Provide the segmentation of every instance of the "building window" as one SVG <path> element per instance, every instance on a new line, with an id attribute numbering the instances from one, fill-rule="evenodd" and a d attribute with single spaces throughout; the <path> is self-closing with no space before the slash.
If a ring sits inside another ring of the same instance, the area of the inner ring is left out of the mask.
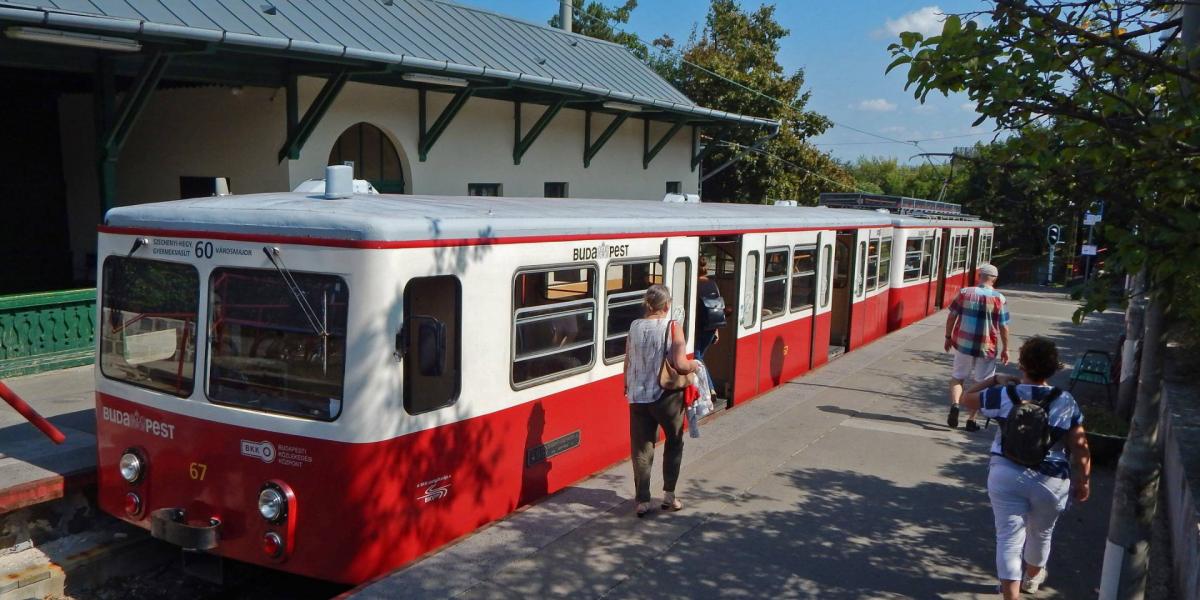
<path id="1" fill-rule="evenodd" d="M 498 183 L 468 183 L 468 196 L 502 196 L 502 185 Z"/>
<path id="2" fill-rule="evenodd" d="M 568 198 L 568 182 L 544 182 L 544 198 Z"/>
<path id="3" fill-rule="evenodd" d="M 610 363 L 618 361 L 625 355 L 626 341 L 631 323 L 645 314 L 643 302 L 645 291 L 650 285 L 663 283 L 663 267 L 655 258 L 637 262 L 609 264 L 606 270 L 606 311 L 605 360 Z"/>
<path id="4" fill-rule="evenodd" d="M 389 138 L 378 128 L 368 123 L 361 122 L 350 127 L 338 138 L 330 152 L 327 164 L 352 166 L 355 179 L 367 180 L 381 193 L 405 193 L 405 183 L 399 154 Z"/>
<path id="5" fill-rule="evenodd" d="M 764 280 L 764 287 L 762 299 L 762 312 L 764 321 L 780 316 L 785 312 L 788 275 L 788 251 L 784 249 L 770 249 L 766 254 Z"/>
<path id="6" fill-rule="evenodd" d="M 595 352 L 596 267 L 584 264 L 524 270 L 517 273 L 513 285 L 513 305 L 514 309 L 512 381 L 515 386 L 522 387 L 554 379 L 585 370 L 592 364 Z"/>
<path id="7" fill-rule="evenodd" d="M 666 181 L 666 194 L 682 194 L 682 186 L 680 181 Z"/>

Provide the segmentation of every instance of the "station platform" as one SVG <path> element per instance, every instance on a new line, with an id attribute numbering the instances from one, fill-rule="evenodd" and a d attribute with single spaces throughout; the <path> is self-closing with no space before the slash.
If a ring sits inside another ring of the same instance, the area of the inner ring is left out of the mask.
<path id="1" fill-rule="evenodd" d="M 63 445 L 56 445 L 5 403 L 0 400 L 0 515 L 25 507 L 61 498 L 69 492 L 85 488 L 95 483 L 96 458 L 93 367 L 85 366 L 8 379 L 4 382 L 43 416 L 48 419 L 66 435 Z"/>
<path id="2" fill-rule="evenodd" d="M 676 514 L 657 511 L 640 520 L 633 515 L 631 466 L 626 461 L 522 510 L 396 572 L 346 593 L 345 598 L 449 598 L 995 598 L 994 525 L 986 490 L 988 447 L 997 428 L 971 433 L 945 426 L 951 356 L 943 351 L 944 311 L 848 354 L 818 370 L 702 423 L 700 438 L 686 438 L 679 496 L 686 508 Z M 1113 466 L 1095 468 L 1091 501 L 1068 508 L 1056 528 L 1048 579 L 1038 598 L 1087 598 L 1097 594 L 1112 494 Z M 1092 315 L 1078 327 L 1070 322 L 1076 305 L 1059 293 L 1025 290 L 1008 295 L 1014 348 L 1027 336 L 1044 335 L 1059 343 L 1061 361 L 1069 367 L 1086 348 L 1111 350 L 1122 330 L 1121 314 Z M 661 491 L 661 446 L 652 490 Z M 1081 384 L 1076 395 L 1105 393 Z M 1064 369 L 1053 382 L 1064 387 L 1070 371 Z M 1015 363 L 1002 371 L 1016 374 Z"/>

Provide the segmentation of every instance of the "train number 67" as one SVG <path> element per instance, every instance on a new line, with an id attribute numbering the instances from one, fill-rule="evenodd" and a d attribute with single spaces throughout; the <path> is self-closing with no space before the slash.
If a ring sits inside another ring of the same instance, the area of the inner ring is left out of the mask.
<path id="1" fill-rule="evenodd" d="M 196 480 L 203 481 L 205 477 L 207 469 L 207 465 L 200 463 L 191 463 L 189 467 L 189 475 L 192 480 Z"/>

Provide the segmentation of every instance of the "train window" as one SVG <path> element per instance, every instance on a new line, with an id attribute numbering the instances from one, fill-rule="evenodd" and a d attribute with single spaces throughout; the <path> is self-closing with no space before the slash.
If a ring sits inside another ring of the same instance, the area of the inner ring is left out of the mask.
<path id="1" fill-rule="evenodd" d="M 822 308 L 828 307 L 831 297 L 832 286 L 830 281 L 833 275 L 832 270 L 832 246 L 826 245 L 823 254 L 823 270 L 825 281 L 821 304 Z"/>
<path id="2" fill-rule="evenodd" d="M 514 280 L 514 310 L 512 383 L 520 388 L 588 369 L 593 362 L 595 353 L 596 267 L 583 265 L 573 265 L 519 271 Z"/>
<path id="3" fill-rule="evenodd" d="M 741 322 L 744 329 L 754 326 L 757 321 L 758 305 L 757 287 L 759 254 L 756 250 L 748 253 L 744 266 L 744 282 L 745 290 L 742 308 Z"/>
<path id="4" fill-rule="evenodd" d="M 468 183 L 468 196 L 503 196 L 501 183 Z"/>
<path id="5" fill-rule="evenodd" d="M 245 408 L 322 420 L 334 420 L 340 414 L 343 396 L 348 290 L 343 278 L 335 275 L 246 268 L 215 268 L 210 275 L 210 302 L 208 395 L 211 401 Z"/>
<path id="6" fill-rule="evenodd" d="M 859 296 L 863 294 L 864 290 L 865 272 L 868 259 L 866 253 L 866 242 L 859 242 L 858 252 L 856 259 L 861 262 L 856 264 L 855 290 L 854 295 Z M 859 269 L 857 265 L 862 265 Z"/>
<path id="7" fill-rule="evenodd" d="M 935 238 L 931 237 L 925 237 L 922 242 L 922 255 L 920 277 L 925 278 L 930 277 L 936 257 L 935 252 Z"/>
<path id="8" fill-rule="evenodd" d="M 879 264 L 880 240 L 877 238 L 871 238 L 867 246 L 866 287 L 866 291 L 872 291 L 877 287 L 879 276 Z"/>
<path id="9" fill-rule="evenodd" d="M 890 283 L 890 269 L 892 258 L 892 253 L 893 241 L 891 237 L 887 237 L 882 239 L 880 247 L 879 264 L 879 275 L 877 287 L 887 287 Z"/>
<path id="10" fill-rule="evenodd" d="M 764 284 L 762 300 L 762 312 L 763 320 L 768 320 L 783 315 L 787 306 L 788 258 L 788 249 L 771 249 L 766 252 L 764 264 Z"/>
<path id="11" fill-rule="evenodd" d="M 906 241 L 905 252 L 905 258 L 903 276 L 905 282 L 915 281 L 921 277 L 921 270 L 923 259 L 923 247 L 925 238 L 910 238 Z"/>
<path id="12" fill-rule="evenodd" d="M 409 414 L 418 414 L 450 406 L 457 400 L 461 386 L 461 283 L 457 277 L 447 275 L 417 278 L 408 281 L 404 294 L 404 325 L 398 338 L 397 349 L 402 357 L 404 378 L 403 399 L 404 407 Z"/>
<path id="13" fill-rule="evenodd" d="M 628 332 L 632 322 L 643 316 L 643 299 L 645 291 L 650 285 L 663 283 L 663 266 L 655 259 L 647 259 L 643 261 L 609 264 L 606 270 L 606 329 L 604 347 L 604 355 L 606 363 L 616 363 L 624 357 Z"/>
<path id="14" fill-rule="evenodd" d="M 680 323 L 685 334 L 689 331 L 690 314 L 689 307 L 691 307 L 690 292 L 692 278 L 691 273 L 691 261 L 686 258 L 677 258 L 673 266 L 673 270 L 671 291 L 672 295 L 672 308 L 671 312 L 672 318 Z"/>
<path id="15" fill-rule="evenodd" d="M 816 261 L 815 256 L 816 248 L 814 244 L 804 246 L 796 246 L 793 253 L 792 266 L 790 308 L 792 312 L 811 309 L 815 300 L 816 290 Z"/>
<path id="16" fill-rule="evenodd" d="M 103 295 L 101 299 L 100 348 L 100 365 L 102 374 L 108 378 L 182 397 L 190 396 L 194 387 L 196 324 L 199 300 L 199 277 L 196 268 L 188 264 L 110 256 L 103 264 Z"/>

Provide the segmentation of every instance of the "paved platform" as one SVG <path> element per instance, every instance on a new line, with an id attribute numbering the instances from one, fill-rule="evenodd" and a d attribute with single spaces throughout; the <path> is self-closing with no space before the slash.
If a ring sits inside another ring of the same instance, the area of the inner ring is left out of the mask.
<path id="1" fill-rule="evenodd" d="M 4 380 L 10 387 L 37 411 L 48 419 L 67 436 L 63 445 L 55 445 L 8 405 L 0 400 L 0 514 L 42 502 L 59 498 L 70 491 L 88 486 L 93 482 L 96 462 L 95 446 L 94 391 L 93 367 L 86 366 Z"/>
<path id="2" fill-rule="evenodd" d="M 995 598 L 993 524 L 986 491 L 987 450 L 995 429 L 971 434 L 945 427 L 945 389 L 952 361 L 942 350 L 944 312 L 875 342 L 751 402 L 707 420 L 698 439 L 687 439 L 679 494 L 686 508 L 678 513 L 655 512 L 641 521 L 633 516 L 631 469 L 625 462 L 533 505 L 397 572 L 347 594 L 359 598 L 526 598 L 530 597 L 635 598 Z M 1096 597 L 1114 477 L 1110 468 L 1094 472 L 1092 501 L 1070 508 L 1060 520 L 1042 598 Z M 1067 366 L 1087 348 L 1111 349 L 1121 331 L 1121 314 L 1093 316 L 1078 327 L 1070 322 L 1075 305 L 1060 294 L 1023 291 L 1010 298 L 1014 347 L 1035 333 L 1055 339 Z"/>

